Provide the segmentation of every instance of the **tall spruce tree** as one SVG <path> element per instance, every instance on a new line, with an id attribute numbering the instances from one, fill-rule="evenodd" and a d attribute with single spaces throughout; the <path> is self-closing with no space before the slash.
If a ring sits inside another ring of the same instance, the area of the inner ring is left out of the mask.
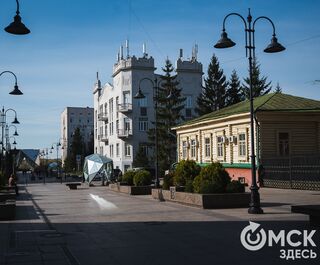
<path id="1" fill-rule="evenodd" d="M 276 87 L 275 92 L 278 93 L 282 93 L 282 89 L 279 84 L 279 83 L 278 81 Z"/>
<path id="2" fill-rule="evenodd" d="M 241 91 L 241 87 L 239 78 L 235 70 L 233 70 L 230 79 L 228 83 L 228 86 L 226 94 L 226 106 L 229 106 L 237 103 L 242 101 L 243 99 L 243 97 Z"/>
<path id="3" fill-rule="evenodd" d="M 178 88 L 179 82 L 175 79 L 177 79 L 177 74 L 173 74 L 174 68 L 172 64 L 168 58 L 165 62 L 165 65 L 162 69 L 164 73 L 161 77 L 161 81 L 157 97 L 158 106 L 157 111 L 157 123 L 158 153 L 158 163 L 159 171 L 160 175 L 163 174 L 166 169 L 168 169 L 171 164 L 176 161 L 176 138 L 175 134 L 171 132 L 171 128 L 178 124 L 182 120 L 184 119 L 182 112 L 186 98 L 181 95 L 182 89 Z M 149 136 L 150 140 L 154 143 L 155 131 L 154 129 L 149 129 Z M 171 97 L 169 100 L 167 97 L 171 92 Z"/>
<path id="4" fill-rule="evenodd" d="M 257 97 L 267 94 L 271 91 L 272 87 L 271 84 L 272 83 L 267 81 L 267 77 L 265 76 L 261 76 L 260 69 L 260 65 L 255 57 L 252 62 L 252 76 L 253 96 L 254 98 Z M 248 77 L 244 79 L 244 83 L 242 85 L 242 94 L 244 98 L 249 99 L 250 97 L 250 68 L 249 71 L 249 77 Z"/>
<path id="5" fill-rule="evenodd" d="M 197 101 L 197 106 L 195 110 L 199 115 L 203 115 L 222 108 L 226 106 L 226 94 L 227 84 L 226 77 L 223 72 L 219 65 L 218 58 L 213 54 L 211 61 L 208 67 L 207 76 L 205 80 L 205 85 L 203 88 L 202 93 L 198 96 Z"/>

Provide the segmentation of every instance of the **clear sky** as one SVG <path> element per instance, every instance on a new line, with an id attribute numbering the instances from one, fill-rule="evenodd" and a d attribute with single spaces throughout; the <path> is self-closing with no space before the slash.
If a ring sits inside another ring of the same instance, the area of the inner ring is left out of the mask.
<path id="1" fill-rule="evenodd" d="M 142 43 L 146 41 L 148 54 L 154 57 L 159 73 L 167 55 L 173 62 L 178 58 L 179 48 L 183 48 L 185 57 L 190 57 L 192 47 L 196 42 L 199 47 L 198 59 L 203 63 L 205 73 L 209 60 L 214 52 L 217 56 L 228 78 L 234 68 L 242 78 L 247 75 L 248 62 L 245 57 L 244 40 L 244 28 L 239 18 L 233 17 L 227 21 L 227 33 L 238 44 L 231 49 L 217 50 L 212 47 L 220 37 L 223 17 L 230 12 L 237 12 L 246 17 L 250 6 L 253 17 L 269 16 L 275 24 L 278 39 L 288 50 L 278 54 L 264 54 L 262 51 L 271 40 L 272 26 L 265 21 L 259 21 L 256 25 L 256 38 L 257 56 L 261 65 L 261 73 L 268 76 L 275 88 L 277 81 L 286 93 L 320 100 L 320 83 L 312 81 L 320 79 L 319 65 L 320 53 L 320 0 L 271 0 L 267 1 L 255 0 L 250 1 L 242 0 L 125 0 L 121 1 L 101 0 L 20 0 L 20 8 L 22 19 L 32 33 L 25 36 L 15 36 L 0 30 L 0 59 L 1 71 L 10 70 L 17 74 L 20 88 L 24 92 L 24 96 L 12 96 L 7 93 L 12 90 L 13 76 L 3 75 L 0 79 L 0 94 L 1 104 L 5 109 L 14 108 L 21 123 L 18 127 L 19 135 L 16 139 L 20 148 L 45 148 L 58 141 L 60 134 L 60 114 L 66 106 L 93 107 L 92 87 L 95 81 L 96 71 L 99 71 L 102 82 L 110 82 L 112 70 L 120 44 L 129 38 L 130 42 L 130 53 L 138 56 L 142 54 Z M 0 0 L 0 28 L 7 26 L 12 20 L 16 7 L 15 0 Z M 8 123 L 12 118 L 12 113 L 8 111 L 7 118 Z"/>

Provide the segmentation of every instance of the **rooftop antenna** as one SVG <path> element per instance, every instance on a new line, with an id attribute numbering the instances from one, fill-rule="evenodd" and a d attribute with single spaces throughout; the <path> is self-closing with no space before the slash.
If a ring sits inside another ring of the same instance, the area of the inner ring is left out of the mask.
<path id="1" fill-rule="evenodd" d="M 179 58 L 182 59 L 183 57 L 183 49 L 180 49 L 180 51 Z"/>
<path id="2" fill-rule="evenodd" d="M 99 79 L 99 73 L 97 70 L 96 74 L 97 82 L 98 89 L 101 89 L 101 81 Z"/>
<path id="3" fill-rule="evenodd" d="M 127 59 L 130 57 L 129 52 L 129 39 L 127 39 L 126 42 L 125 46 L 126 44 L 126 47 Z"/>
<path id="4" fill-rule="evenodd" d="M 123 57 L 123 45 L 121 45 L 120 48 L 120 58 L 122 61 Z"/>
<path id="5" fill-rule="evenodd" d="M 147 57 L 146 47 L 146 43 L 143 43 L 143 57 Z"/>
<path id="6" fill-rule="evenodd" d="M 118 51 L 117 56 L 117 62 L 121 61 L 120 60 L 120 53 Z"/>

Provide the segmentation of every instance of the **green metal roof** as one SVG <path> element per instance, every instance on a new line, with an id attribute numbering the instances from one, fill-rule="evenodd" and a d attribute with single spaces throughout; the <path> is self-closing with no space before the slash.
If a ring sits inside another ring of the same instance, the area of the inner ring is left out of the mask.
<path id="1" fill-rule="evenodd" d="M 281 93 L 272 93 L 262 96 L 258 97 L 254 99 L 254 112 L 265 111 L 272 111 L 301 112 L 320 111 L 320 101 L 290 95 Z M 217 119 L 227 117 L 233 115 L 246 113 L 250 113 L 250 103 L 249 99 L 244 101 L 216 111 L 210 113 L 188 121 L 175 126 L 175 128 L 182 126 L 192 125 L 199 122 L 203 122 Z"/>

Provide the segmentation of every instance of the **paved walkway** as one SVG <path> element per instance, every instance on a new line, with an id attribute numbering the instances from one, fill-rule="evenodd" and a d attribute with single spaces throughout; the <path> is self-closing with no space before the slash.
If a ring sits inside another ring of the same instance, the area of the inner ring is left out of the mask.
<path id="1" fill-rule="evenodd" d="M 23 264 L 27 265 L 50 264 L 54 265 L 67 264 L 75 265 L 84 264 L 92 265 L 107 264 L 116 265 L 121 264 L 136 265 L 170 264 L 174 265 L 187 264 L 288 264 L 293 262 L 280 259 L 279 247 L 265 248 L 254 252 L 244 249 L 239 239 L 242 229 L 247 226 L 249 220 L 259 222 L 265 230 L 270 229 L 277 231 L 281 229 L 288 231 L 292 229 L 312 229 L 308 224 L 308 218 L 303 215 L 290 213 L 291 204 L 319 204 L 320 192 L 270 189 L 261 189 L 261 196 L 262 203 L 265 214 L 255 216 L 247 214 L 247 209 L 236 209 L 204 210 L 172 203 L 153 200 L 150 196 L 130 196 L 113 192 L 102 186 L 89 187 L 83 186 L 77 190 L 68 190 L 66 186 L 60 183 L 30 184 L 21 187 L 21 194 L 17 203 L 17 215 L 14 221 L 0 221 L 0 264 Z M 319 259 L 294 261 L 295 264 L 319 264 Z M 313 240 L 320 246 L 318 230 Z M 319 255 L 318 246 L 314 250 Z"/>

